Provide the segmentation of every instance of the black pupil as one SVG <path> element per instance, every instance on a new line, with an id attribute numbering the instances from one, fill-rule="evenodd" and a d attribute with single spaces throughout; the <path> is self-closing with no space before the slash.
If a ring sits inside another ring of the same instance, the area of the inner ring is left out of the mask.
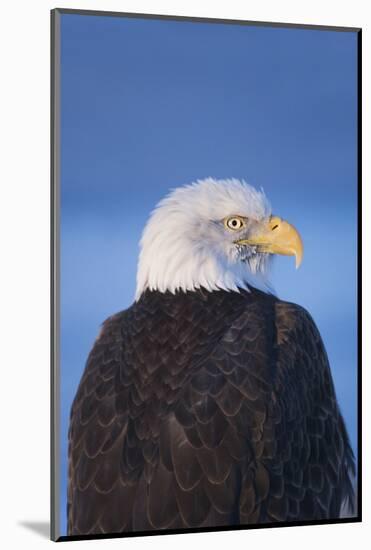
<path id="1" fill-rule="evenodd" d="M 236 227 L 238 223 L 237 220 L 233 220 L 232 223 L 233 226 Z"/>

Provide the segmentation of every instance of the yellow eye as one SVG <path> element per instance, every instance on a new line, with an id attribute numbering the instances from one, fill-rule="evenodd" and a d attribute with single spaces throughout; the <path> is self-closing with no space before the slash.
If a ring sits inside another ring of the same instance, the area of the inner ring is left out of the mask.
<path id="1" fill-rule="evenodd" d="M 232 216 L 234 217 L 226 218 L 224 222 L 226 228 L 233 230 L 238 230 L 246 226 L 244 219 L 242 217 L 236 216 Z"/>

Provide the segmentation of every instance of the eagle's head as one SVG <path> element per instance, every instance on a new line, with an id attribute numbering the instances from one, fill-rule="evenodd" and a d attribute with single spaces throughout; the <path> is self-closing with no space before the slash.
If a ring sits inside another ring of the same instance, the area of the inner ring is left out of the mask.
<path id="1" fill-rule="evenodd" d="M 294 227 L 280 218 L 272 215 L 270 206 L 265 194 L 244 182 L 236 179 L 218 180 L 209 178 L 172 190 L 154 209 L 143 231 L 137 277 L 137 300 L 145 289 L 174 292 L 178 290 L 191 291 L 202 287 L 210 291 L 222 289 L 236 291 L 251 286 L 265 290 L 269 289 L 267 273 L 272 254 L 295 255 L 297 268 L 302 260 L 303 248 L 300 236 Z"/>

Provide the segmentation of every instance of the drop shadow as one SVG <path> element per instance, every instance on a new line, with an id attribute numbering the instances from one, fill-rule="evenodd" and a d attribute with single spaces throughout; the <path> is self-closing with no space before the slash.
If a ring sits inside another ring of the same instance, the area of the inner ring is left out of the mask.
<path id="1" fill-rule="evenodd" d="M 51 539 L 50 538 L 50 522 L 46 521 L 19 521 L 18 524 L 23 527 L 32 531 L 37 534 L 43 538 Z"/>

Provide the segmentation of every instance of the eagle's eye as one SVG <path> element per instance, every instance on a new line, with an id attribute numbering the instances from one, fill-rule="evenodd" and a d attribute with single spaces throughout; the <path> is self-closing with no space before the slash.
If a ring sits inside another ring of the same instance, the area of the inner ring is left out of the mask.
<path id="1" fill-rule="evenodd" d="M 245 221 L 242 217 L 238 216 L 234 216 L 225 219 L 224 222 L 225 227 L 231 230 L 239 230 L 247 225 Z"/>

